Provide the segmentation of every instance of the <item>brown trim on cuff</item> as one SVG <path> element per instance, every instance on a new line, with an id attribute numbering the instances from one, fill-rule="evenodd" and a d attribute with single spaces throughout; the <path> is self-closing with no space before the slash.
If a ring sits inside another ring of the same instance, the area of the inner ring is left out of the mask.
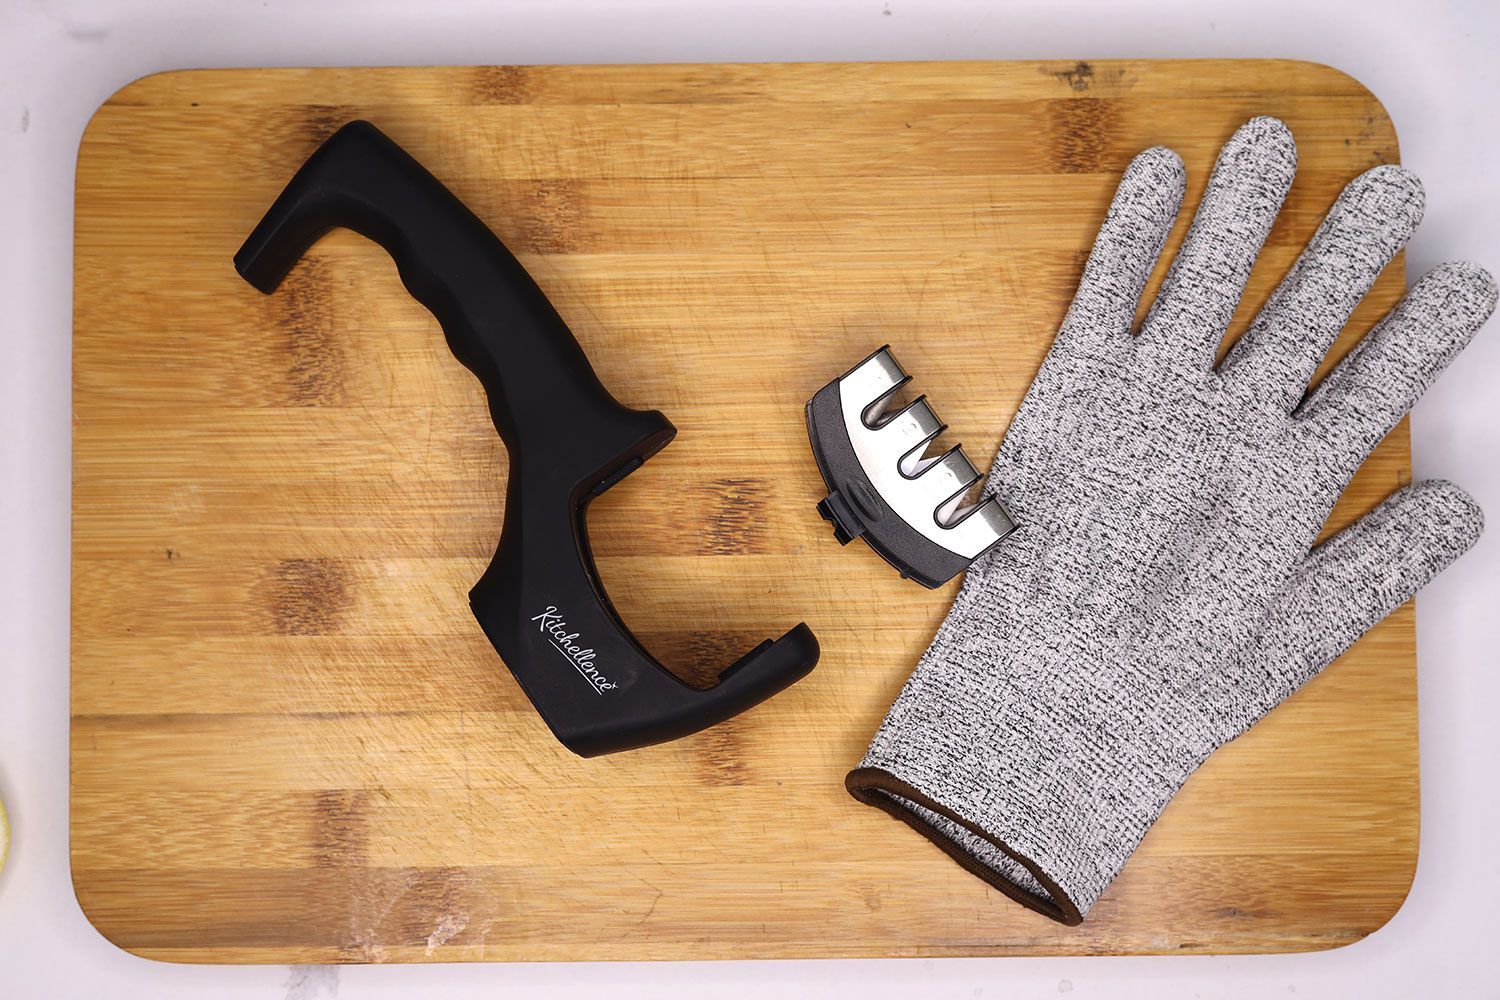
<path id="1" fill-rule="evenodd" d="M 856 800 L 880 809 L 907 824 L 934 843 L 966 870 L 1022 905 L 1068 926 L 1081 925 L 1082 916 L 1073 902 L 1034 862 L 1013 850 L 1002 841 L 892 774 L 880 768 L 864 767 L 852 770 L 846 777 L 846 788 Z M 900 799 L 906 799 L 951 820 L 992 845 L 1026 868 L 1052 898 L 1046 899 L 1025 891 L 986 866 L 943 832 L 903 805 Z"/>

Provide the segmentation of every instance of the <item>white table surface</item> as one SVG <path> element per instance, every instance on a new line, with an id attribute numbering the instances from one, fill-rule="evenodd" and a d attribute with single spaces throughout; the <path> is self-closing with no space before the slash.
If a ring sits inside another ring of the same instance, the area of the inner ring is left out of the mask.
<path id="1" fill-rule="evenodd" d="M 1423 844 L 1409 901 L 1386 927 L 1352 947 L 1312 955 L 1212 958 L 890 960 L 300 968 L 179 966 L 142 961 L 110 945 L 86 922 L 71 892 L 67 853 L 71 235 L 75 153 L 83 127 L 101 100 L 134 77 L 164 69 L 225 66 L 1156 57 L 1293 57 L 1329 63 L 1358 77 L 1382 99 L 1397 124 L 1405 163 L 1425 178 L 1428 219 L 1410 247 L 1412 276 L 1449 257 L 1468 257 L 1500 270 L 1500 196 L 1494 187 L 1500 151 L 1500 4 L 1490 0 L 1386 0 L 1214 2 L 815 0 L 761 4 L 680 0 L 482 2 L 478 0 L 247 0 L 0 0 L 0 292 L 7 303 L 0 331 L 0 793 L 11 814 L 15 842 L 0 881 L 0 997 L 317 998 L 552 996 L 762 996 L 768 991 L 873 997 L 1168 997 L 1496 995 L 1492 901 L 1500 894 L 1495 713 L 1500 701 L 1500 529 L 1493 530 L 1418 601 Z M 1416 473 L 1457 479 L 1500 521 L 1500 326 L 1497 320 L 1428 396 L 1414 415 Z"/>

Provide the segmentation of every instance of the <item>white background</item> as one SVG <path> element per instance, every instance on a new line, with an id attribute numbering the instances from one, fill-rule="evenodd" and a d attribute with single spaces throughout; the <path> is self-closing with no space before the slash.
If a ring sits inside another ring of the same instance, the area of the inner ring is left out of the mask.
<path id="1" fill-rule="evenodd" d="M 67 849 L 70 300 L 74 161 L 81 130 L 98 103 L 131 78 L 162 69 L 222 66 L 1259 56 L 1325 61 L 1359 78 L 1383 100 L 1398 127 L 1404 160 L 1428 185 L 1428 219 L 1409 250 L 1412 276 L 1449 257 L 1467 257 L 1500 269 L 1500 194 L 1497 190 L 1500 6 L 1492 0 L 1179 2 L 831 0 L 755 4 L 680 0 L 568 2 L 204 0 L 0 0 L 0 575 L 0 794 L 10 811 L 16 840 L 0 882 L 0 997 L 460 997 L 547 993 L 554 997 L 759 996 L 769 992 L 895 997 L 1100 996 L 1153 997 L 1496 995 L 1494 900 L 1500 893 L 1495 777 L 1500 528 L 1425 592 L 1419 604 L 1422 853 L 1410 900 L 1386 928 L 1348 949 L 1303 956 L 1219 958 L 924 960 L 310 968 L 173 966 L 140 960 L 111 946 L 88 925 L 71 894 Z M 1462 482 L 1500 523 L 1500 323 L 1495 323 L 1423 402 L 1414 417 L 1416 473 Z"/>

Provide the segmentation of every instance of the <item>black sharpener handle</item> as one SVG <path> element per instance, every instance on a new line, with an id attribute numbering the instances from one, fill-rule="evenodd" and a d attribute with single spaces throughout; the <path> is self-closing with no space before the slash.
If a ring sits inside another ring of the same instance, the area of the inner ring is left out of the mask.
<path id="1" fill-rule="evenodd" d="M 453 355 L 481 381 L 496 428 L 511 456 L 504 524 L 494 560 L 470 592 L 471 607 L 484 630 L 552 731 L 569 748 L 586 757 L 680 737 L 734 716 L 806 676 L 818 659 L 818 643 L 804 623 L 762 644 L 719 673 L 718 684 L 703 691 L 690 687 L 655 661 L 619 619 L 606 595 L 589 549 L 585 523 L 587 502 L 620 481 L 673 438 L 676 430 L 661 412 L 634 410 L 619 403 L 601 383 L 576 339 L 534 281 L 498 237 L 434 176 L 372 124 L 356 120 L 340 128 L 302 166 L 234 257 L 236 270 L 257 289 L 270 294 L 317 239 L 336 226 L 354 230 L 382 246 L 395 261 L 403 285 L 437 317 Z"/>

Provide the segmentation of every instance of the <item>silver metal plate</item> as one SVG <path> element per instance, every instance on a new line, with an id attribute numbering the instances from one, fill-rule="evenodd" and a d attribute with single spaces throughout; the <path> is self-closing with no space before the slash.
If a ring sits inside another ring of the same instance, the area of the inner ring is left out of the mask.
<path id="1" fill-rule="evenodd" d="M 974 507 L 964 508 L 965 495 L 978 480 L 980 475 L 958 446 L 938 456 L 928 457 L 924 453 L 945 427 L 922 396 L 895 413 L 887 413 L 897 393 L 910 379 L 887 348 L 881 350 L 839 380 L 840 407 L 857 460 L 871 485 L 903 521 L 934 543 L 969 560 L 977 557 L 1015 528 L 1014 522 L 999 501 L 990 496 Z"/>

